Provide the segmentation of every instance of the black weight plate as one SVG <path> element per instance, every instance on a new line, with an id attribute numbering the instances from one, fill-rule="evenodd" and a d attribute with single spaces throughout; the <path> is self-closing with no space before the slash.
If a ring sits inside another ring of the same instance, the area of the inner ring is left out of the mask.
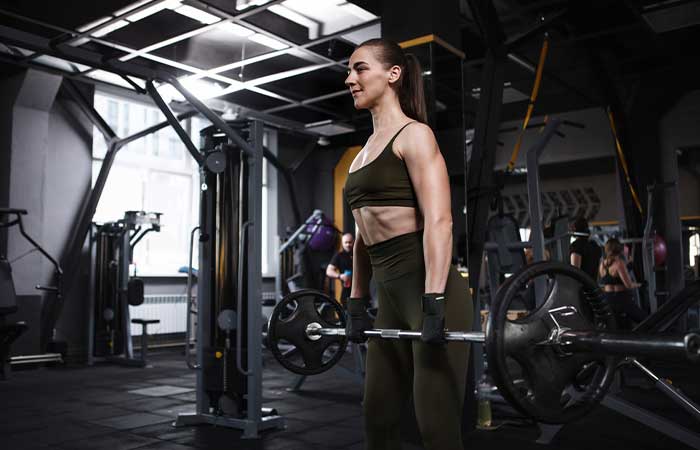
<path id="1" fill-rule="evenodd" d="M 292 293 L 280 301 L 274 309 L 269 319 L 267 337 L 267 345 L 275 358 L 283 367 L 292 372 L 303 375 L 312 375 L 321 373 L 330 369 L 343 357 L 347 344 L 347 338 L 343 336 L 321 336 L 314 340 L 310 339 L 306 333 L 307 326 L 312 323 L 317 323 L 324 328 L 345 328 L 344 312 L 340 305 L 323 293 L 315 290 L 301 290 Z"/>
<path id="2" fill-rule="evenodd" d="M 567 328 L 579 330 L 602 330 L 613 331 L 616 327 L 614 317 L 595 282 L 582 271 L 570 265 L 558 262 L 541 262 L 530 265 L 512 276 L 494 298 L 487 323 L 486 344 L 489 371 L 504 398 L 524 414 L 544 423 L 560 424 L 567 423 L 587 415 L 602 399 L 607 392 L 612 381 L 618 358 L 590 353 L 567 354 L 553 345 L 544 344 L 553 328 L 552 314 L 556 315 L 557 308 L 565 308 L 567 312 Z M 528 311 L 524 316 L 514 320 L 508 318 L 509 306 L 534 284 L 534 279 L 544 276 L 547 280 L 545 297 L 540 306 Z M 595 367 L 582 386 L 580 374 L 585 367 Z"/>

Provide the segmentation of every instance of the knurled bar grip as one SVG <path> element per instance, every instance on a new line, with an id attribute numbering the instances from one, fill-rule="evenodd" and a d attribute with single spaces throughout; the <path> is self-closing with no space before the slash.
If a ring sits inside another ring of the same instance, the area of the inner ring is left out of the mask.
<path id="1" fill-rule="evenodd" d="M 379 337 L 387 339 L 420 339 L 422 332 L 414 331 L 407 331 L 395 329 L 374 329 L 372 330 L 366 330 L 363 334 L 367 337 Z M 445 332 L 445 339 L 448 341 L 485 342 L 485 334 L 481 332 Z M 339 328 L 321 328 L 316 330 L 308 329 L 309 335 L 342 336 L 346 336 L 345 329 Z"/>

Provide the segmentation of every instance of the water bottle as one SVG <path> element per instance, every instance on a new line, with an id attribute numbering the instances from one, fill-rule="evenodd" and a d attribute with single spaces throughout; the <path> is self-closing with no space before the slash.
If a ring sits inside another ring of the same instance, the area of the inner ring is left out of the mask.
<path id="1" fill-rule="evenodd" d="M 350 270 L 345 270 L 344 272 L 344 276 L 345 274 L 347 278 L 346 279 L 343 283 L 343 286 L 346 288 L 350 288 L 351 286 L 351 277 L 352 271 Z"/>
<path id="2" fill-rule="evenodd" d="M 492 424 L 492 414 L 490 401 L 488 396 L 492 388 L 486 376 L 483 375 L 477 386 L 477 399 L 478 403 L 477 414 L 477 428 L 482 429 L 489 429 Z"/>

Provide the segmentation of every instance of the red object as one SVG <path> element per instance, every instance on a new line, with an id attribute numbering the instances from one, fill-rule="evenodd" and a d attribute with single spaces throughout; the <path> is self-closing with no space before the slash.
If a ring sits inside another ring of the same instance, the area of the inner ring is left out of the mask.
<path id="1" fill-rule="evenodd" d="M 661 235 L 655 235 L 654 240 L 654 260 L 657 267 L 664 265 L 666 260 L 667 254 L 667 248 L 665 240 Z"/>

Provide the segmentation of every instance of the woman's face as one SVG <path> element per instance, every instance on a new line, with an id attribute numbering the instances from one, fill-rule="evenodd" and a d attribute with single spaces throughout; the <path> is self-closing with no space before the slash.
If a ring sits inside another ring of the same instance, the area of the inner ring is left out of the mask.
<path id="1" fill-rule="evenodd" d="M 351 56 L 349 62 L 348 75 L 344 83 L 349 89 L 353 98 L 355 109 L 365 109 L 372 108 L 384 94 L 385 95 L 391 91 L 391 85 L 399 80 L 401 73 L 400 67 L 394 66 L 386 69 L 382 63 L 376 58 L 374 48 L 366 46 L 355 50 Z"/>

